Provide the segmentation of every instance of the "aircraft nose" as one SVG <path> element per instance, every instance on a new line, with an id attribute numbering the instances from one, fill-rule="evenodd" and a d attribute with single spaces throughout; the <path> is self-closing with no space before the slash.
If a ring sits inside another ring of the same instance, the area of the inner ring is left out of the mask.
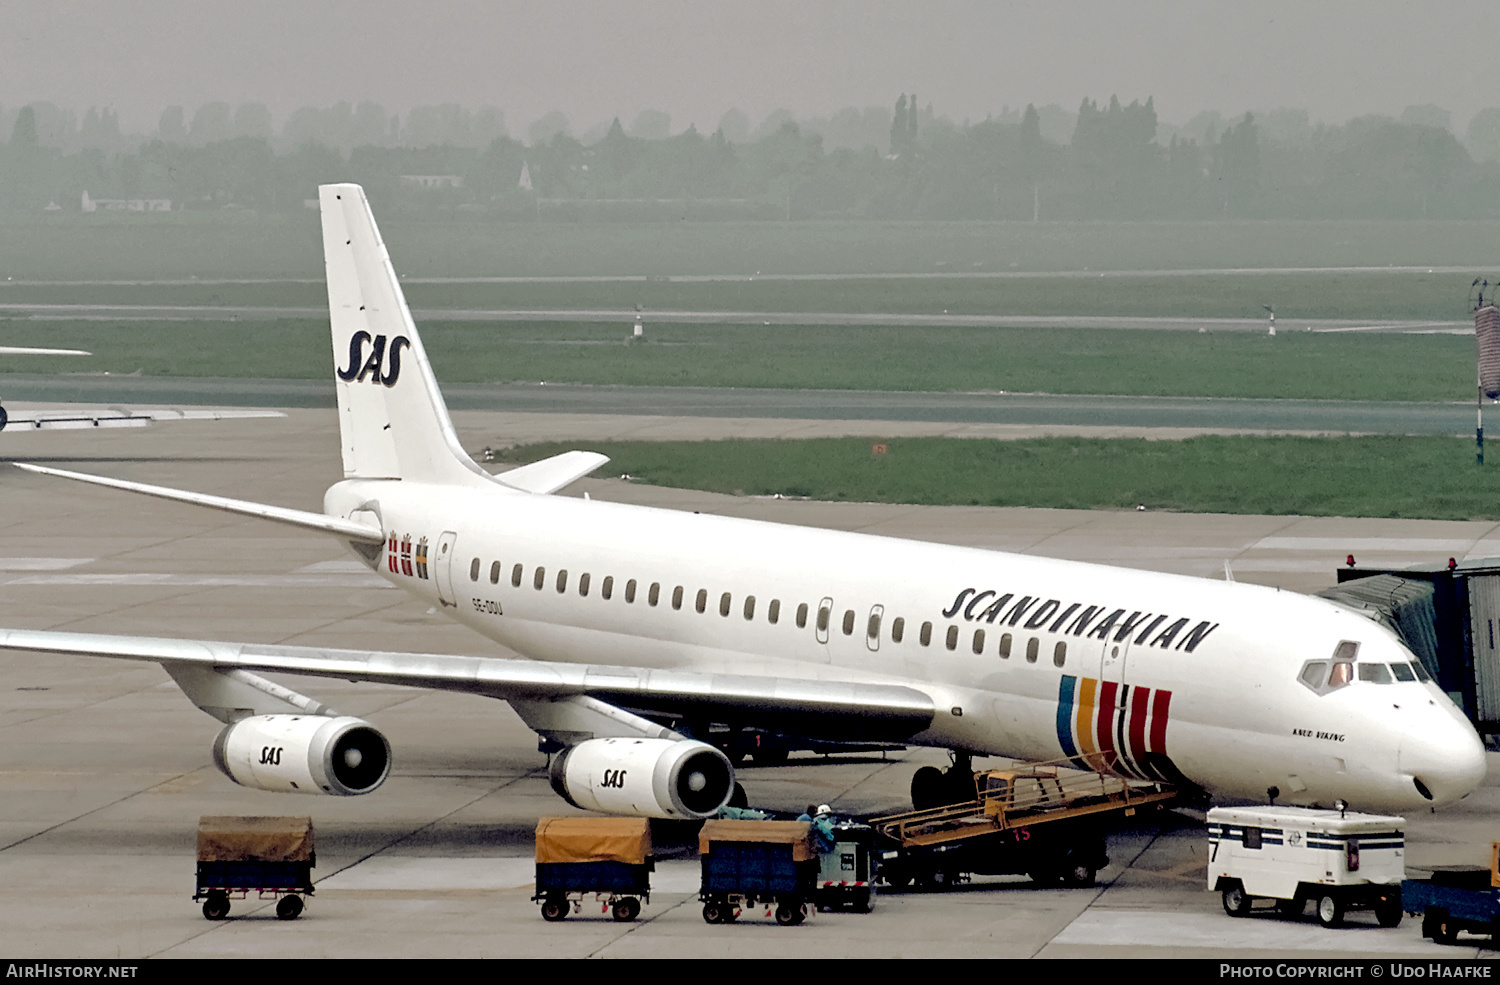
<path id="1" fill-rule="evenodd" d="M 1408 732 L 1402 739 L 1399 752 L 1399 771 L 1409 779 L 1418 794 L 1435 805 L 1453 802 L 1477 789 L 1486 777 L 1486 756 L 1483 744 L 1468 721 L 1456 713 L 1419 731 Z"/>

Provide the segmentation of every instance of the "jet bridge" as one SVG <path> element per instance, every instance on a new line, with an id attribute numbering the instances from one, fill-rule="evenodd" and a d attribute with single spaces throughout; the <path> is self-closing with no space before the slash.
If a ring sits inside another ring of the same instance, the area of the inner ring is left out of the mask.
<path id="1" fill-rule="evenodd" d="M 1487 558 L 1395 569 L 1349 566 L 1337 570 L 1338 586 L 1317 593 L 1322 597 L 1360 611 L 1394 630 L 1446 693 L 1458 704 L 1483 736 L 1500 735 L 1500 558 Z"/>

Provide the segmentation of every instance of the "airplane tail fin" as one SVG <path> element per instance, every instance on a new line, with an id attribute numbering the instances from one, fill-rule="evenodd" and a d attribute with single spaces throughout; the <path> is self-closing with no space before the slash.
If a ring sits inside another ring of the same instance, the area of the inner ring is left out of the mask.
<path id="1" fill-rule="evenodd" d="M 358 184 L 335 184 L 319 188 L 344 473 L 346 478 L 386 478 L 466 484 L 490 479 L 462 449 L 363 190 Z"/>

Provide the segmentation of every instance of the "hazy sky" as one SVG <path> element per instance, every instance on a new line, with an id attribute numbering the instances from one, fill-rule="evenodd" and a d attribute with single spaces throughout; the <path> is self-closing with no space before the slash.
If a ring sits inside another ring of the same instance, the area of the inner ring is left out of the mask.
<path id="1" fill-rule="evenodd" d="M 650 0 L 492 0 L 347 0 L 0 0 L 0 106 L 46 99 L 81 112 L 90 105 L 113 105 L 127 130 L 153 130 L 163 107 L 216 101 L 267 103 L 279 125 L 296 106 L 373 99 L 392 111 L 445 102 L 500 107 L 515 134 L 551 108 L 567 113 L 575 133 L 617 114 L 628 124 L 643 107 L 668 111 L 674 129 L 711 129 L 725 110 L 738 105 L 756 122 L 779 107 L 810 117 L 848 106 L 891 105 L 903 90 L 957 121 L 1032 102 L 1076 108 L 1081 98 L 1155 98 L 1160 119 L 1179 124 L 1204 108 L 1231 114 L 1283 106 L 1307 108 L 1315 121 L 1337 122 L 1365 113 L 1397 114 L 1409 104 L 1434 103 L 1451 111 L 1460 134 L 1475 110 L 1500 104 L 1500 3 L 1495 0 L 1258 0 L 1249 3 L 1218 0 L 925 0 L 917 2 Z"/>

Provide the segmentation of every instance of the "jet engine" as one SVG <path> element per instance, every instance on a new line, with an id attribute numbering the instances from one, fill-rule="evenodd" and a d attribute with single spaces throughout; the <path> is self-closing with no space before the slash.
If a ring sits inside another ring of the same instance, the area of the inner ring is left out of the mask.
<path id="1" fill-rule="evenodd" d="M 735 788 L 734 771 L 727 757 L 715 747 L 699 741 L 643 738 L 601 738 L 586 740 L 563 751 L 552 761 L 551 782 L 554 791 L 578 808 L 620 815 L 683 819 L 700 819 L 713 816 L 729 799 Z"/>
<path id="2" fill-rule="evenodd" d="M 213 758 L 218 768 L 238 784 L 260 790 L 353 796 L 371 792 L 382 784 L 390 771 L 390 746 L 384 736 L 369 723 L 353 717 L 275 714 L 247 717 L 224 727 L 213 744 Z"/>

